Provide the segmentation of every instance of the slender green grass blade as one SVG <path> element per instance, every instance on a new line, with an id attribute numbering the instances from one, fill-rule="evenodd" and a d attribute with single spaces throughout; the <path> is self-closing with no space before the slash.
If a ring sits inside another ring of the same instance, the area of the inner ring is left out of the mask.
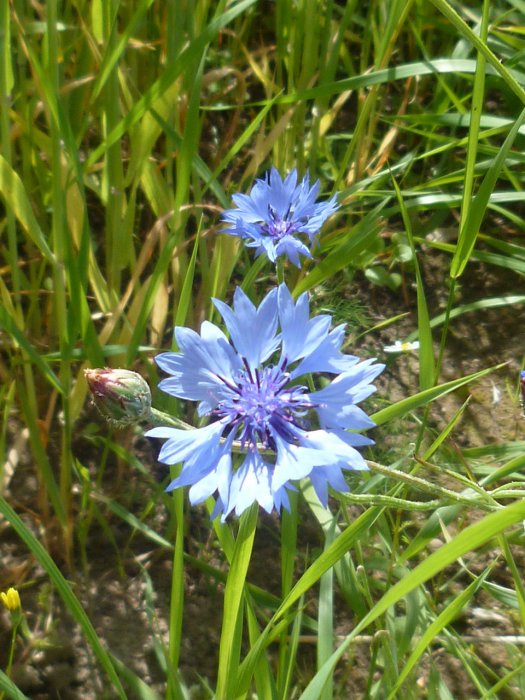
<path id="1" fill-rule="evenodd" d="M 403 220 L 408 241 L 412 252 L 415 270 L 417 290 L 418 328 L 418 335 L 420 342 L 419 359 L 420 357 L 419 386 L 422 391 L 429 389 L 434 385 L 435 363 L 432 335 L 423 282 L 416 251 L 414 241 L 411 222 L 400 190 L 396 180 L 392 178 Z"/>
<path id="2" fill-rule="evenodd" d="M 104 87 L 108 78 L 113 70 L 117 65 L 128 45 L 131 37 L 140 23 L 143 19 L 149 7 L 153 4 L 154 0 L 140 0 L 131 19 L 127 23 L 124 30 L 120 35 L 118 42 L 111 52 L 105 54 L 94 84 L 91 93 L 90 102 L 93 103 L 97 99 Z"/>
<path id="3" fill-rule="evenodd" d="M 477 380 L 484 376 L 505 366 L 505 363 L 494 366 L 452 381 L 442 384 L 420 392 L 399 401 L 394 404 L 371 415 L 371 419 L 378 425 L 385 423 L 395 418 L 399 418 L 414 409 L 425 405 L 464 385 Z"/>
<path id="4" fill-rule="evenodd" d="M 63 393 L 63 388 L 59 379 L 29 341 L 22 331 L 10 316 L 4 306 L 0 305 L 0 328 L 7 332 L 23 350 L 26 354 L 30 362 L 36 366 L 40 370 L 42 374 L 58 392 Z"/>
<path id="5" fill-rule="evenodd" d="M 523 109 L 510 131 L 495 159 L 486 174 L 474 199 L 470 205 L 463 229 L 461 230 L 454 258 L 452 262 L 450 274 L 454 279 L 461 276 L 467 264 L 476 241 L 477 236 L 489 202 L 498 178 L 521 126 L 525 120 L 525 109 Z"/>
<path id="6" fill-rule="evenodd" d="M 31 700 L 27 696 L 23 694 L 5 673 L 0 669 L 0 689 L 5 693 L 5 697 L 14 700 Z"/>
<path id="7" fill-rule="evenodd" d="M 477 61 L 469 59 L 462 59 L 446 58 L 420 62 L 407 63 L 354 76 L 330 83 L 284 95 L 276 100 L 277 104 L 287 104 L 299 102 L 303 100 L 326 98 L 345 91 L 358 89 L 399 80 L 433 74 L 459 73 L 474 74 L 476 70 Z M 525 91 L 521 85 L 525 85 L 525 73 L 505 70 L 506 81 L 519 96 L 525 98 Z M 501 72 L 492 66 L 487 66 L 487 74 L 496 75 Z M 262 106 L 264 102 L 254 102 L 255 105 Z M 491 54 L 500 67 L 498 59 Z M 481 44 L 485 49 L 485 45 Z"/>
<path id="8" fill-rule="evenodd" d="M 21 179 L 1 154 L 0 156 L 0 192 L 6 204 L 13 212 L 23 228 L 43 256 L 48 262 L 53 263 L 55 258 L 39 225 L 34 214 L 27 194 Z"/>

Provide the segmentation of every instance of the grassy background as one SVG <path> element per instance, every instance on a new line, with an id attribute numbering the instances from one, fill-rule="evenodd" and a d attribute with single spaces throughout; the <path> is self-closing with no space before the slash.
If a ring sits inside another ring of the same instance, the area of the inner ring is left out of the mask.
<path id="1" fill-rule="evenodd" d="M 341 593 L 355 626 L 340 648 L 351 647 L 354 634 L 376 633 L 359 693 L 367 697 L 393 697 L 405 679 L 413 697 L 453 697 L 435 662 L 438 648 L 455 658 L 479 697 L 524 696 L 525 670 L 517 644 L 505 643 L 505 664 L 495 669 L 450 624 L 483 590 L 522 635 L 525 612 L 521 560 L 513 558 L 524 537 L 519 522 L 524 517 L 521 445 L 477 446 L 472 458 L 452 461 L 442 452 L 462 413 L 448 416 L 446 427 L 428 439 L 428 404 L 474 378 L 457 376 L 452 384 L 440 379 L 450 317 L 467 312 L 457 294 L 473 260 L 483 261 L 495 274 L 523 276 L 525 269 L 523 190 L 523 146 L 525 95 L 523 2 L 515 0 L 465 4 L 418 0 L 229 2 L 78 0 L 70 2 L 13 0 L 0 6 L 0 193 L 3 204 L 0 245 L 0 374 L 3 532 L 28 547 L 83 630 L 100 668 L 110 675 L 107 697 L 148 697 L 149 690 L 106 651 L 73 590 L 79 566 L 87 578 L 97 553 L 88 545 L 94 524 L 111 543 L 114 519 L 126 522 L 130 539 L 137 533 L 169 551 L 175 534 L 175 563 L 183 561 L 183 498 L 168 499 L 151 478 L 147 495 L 139 501 L 128 485 L 107 491 L 105 468 L 116 463 L 120 478 L 130 466 L 148 473 L 133 454 L 131 434 L 116 434 L 86 417 L 87 391 L 82 368 L 108 366 L 137 369 L 155 385 L 154 353 L 169 346 L 174 324 L 195 326 L 212 315 L 210 296 L 229 299 L 235 283 L 259 299 L 274 281 L 273 271 L 220 233 L 219 218 L 234 192 L 246 190 L 271 165 L 320 178 L 324 197 L 340 191 L 341 208 L 325 230 L 315 262 L 287 272 L 288 286 L 317 293 L 318 303 L 330 308 L 361 279 L 396 294 L 403 283 L 415 289 L 420 347 L 419 382 L 402 401 L 382 397 L 374 418 L 388 430 L 409 416 L 419 457 L 449 471 L 446 486 L 417 481 L 418 462 L 392 463 L 388 473 L 380 465 L 328 521 L 310 497 L 311 512 L 321 525 L 324 554 L 309 565 L 296 587 L 293 562 L 302 552 L 292 537 L 282 563 L 283 583 L 279 599 L 247 592 L 244 602 L 250 650 L 220 658 L 219 685 L 226 677 L 239 697 L 255 686 L 259 697 L 343 697 L 345 679 L 332 674 L 337 662 L 331 622 L 336 607 L 334 587 Z M 304 677 L 297 663 L 304 595 L 312 595 L 320 579 L 318 617 L 305 627 L 317 636 L 316 670 Z M 170 644 L 159 642 L 168 682 L 167 697 L 182 697 L 186 681 L 176 676 L 182 638 L 182 610 L 172 606 Z M 437 251 L 446 253 L 440 290 L 446 301 L 443 318 L 431 318 L 420 265 Z M 23 504 L 11 492 L 13 443 L 30 465 L 31 490 Z M 475 571 L 462 556 L 480 546 L 505 565 L 506 579 L 492 579 L 493 563 Z M 517 315 L 525 298 L 524 290 L 487 299 L 480 284 L 477 309 L 508 307 Z M 0 586 L 42 586 L 33 576 L 6 565 L 0 572 Z M 238 561 L 233 533 L 214 525 L 224 561 Z M 76 443 L 81 434 L 99 454 L 99 468 L 93 473 Z M 448 543 L 431 557 L 421 556 L 442 526 Z M 455 596 L 445 584 L 444 568 L 464 573 Z M 369 556 L 385 577 L 372 585 L 363 572 Z M 166 505 L 169 524 L 148 520 L 158 501 Z M 278 664 L 268 664 L 265 649 L 279 638 Z M 172 600 L 183 601 L 183 580 L 174 578 Z M 20 697 L 4 675 L 0 684 L 9 697 Z M 176 412 L 180 407 L 156 395 L 157 405 Z M 414 685 L 419 662 L 428 690 Z M 475 508 L 473 531 L 460 532 Z M 125 557 L 114 543 L 115 571 Z M 355 519 L 348 515 L 351 502 L 360 508 Z M 209 574 L 221 580 L 221 564 Z"/>

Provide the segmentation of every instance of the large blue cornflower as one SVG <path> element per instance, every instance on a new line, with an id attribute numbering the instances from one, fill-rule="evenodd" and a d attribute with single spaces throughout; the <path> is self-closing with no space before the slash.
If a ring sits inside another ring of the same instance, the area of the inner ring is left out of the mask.
<path id="1" fill-rule="evenodd" d="M 180 352 L 165 352 L 156 358 L 158 365 L 171 376 L 160 382 L 160 388 L 173 396 L 199 402 L 198 415 L 209 419 L 207 426 L 190 430 L 162 427 L 151 429 L 147 435 L 167 439 L 160 452 L 159 461 L 169 464 L 183 463 L 180 475 L 169 485 L 167 490 L 190 485 L 190 500 L 194 505 L 215 494 L 216 506 L 213 516 L 221 513 L 224 518 L 234 510 L 239 515 L 256 500 L 267 512 L 289 506 L 288 490 L 295 489 L 292 482 L 309 477 L 322 503 L 326 506 L 329 486 L 339 491 L 348 490 L 342 469 L 367 469 L 365 461 L 355 448 L 373 441 L 353 431 L 371 427 L 375 423 L 356 405 L 376 390 L 371 381 L 382 371 L 384 365 L 341 353 L 345 325 L 330 330 L 331 316 L 323 314 L 310 319 L 308 296 L 303 293 L 295 303 L 287 287 L 283 284 L 269 292 L 257 309 L 239 287 L 235 292 L 233 308 L 218 300 L 213 300 L 229 332 L 229 339 L 215 324 L 204 321 L 200 334 L 188 328 L 176 327 L 175 336 Z M 313 385 L 319 374 L 334 376 L 330 382 L 326 376 L 318 388 Z"/>
<path id="2" fill-rule="evenodd" d="M 295 266 L 300 267 L 299 254 L 312 258 L 310 251 L 323 224 L 338 208 L 335 194 L 328 202 L 315 202 L 321 184 L 317 180 L 311 188 L 308 175 L 297 185 L 297 170 L 293 169 L 284 181 L 276 169 L 272 168 L 265 178 L 256 181 L 249 195 L 241 194 L 233 194 L 233 200 L 237 207 L 223 212 L 222 218 L 228 225 L 224 232 L 239 237 L 245 241 L 247 246 L 256 248 L 256 257 L 264 252 L 272 263 L 279 257 L 286 256 Z"/>

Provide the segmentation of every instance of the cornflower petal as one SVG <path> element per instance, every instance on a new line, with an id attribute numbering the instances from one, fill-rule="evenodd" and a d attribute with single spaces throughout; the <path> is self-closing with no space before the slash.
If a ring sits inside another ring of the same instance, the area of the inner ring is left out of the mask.
<path id="1" fill-rule="evenodd" d="M 282 284 L 279 288 L 279 316 L 282 332 L 282 338 L 283 356 L 289 364 L 310 354 L 327 338 L 331 317 L 327 315 L 322 315 L 309 319 L 309 303 L 307 294 L 303 293 L 295 304 L 289 290 Z"/>
<path id="2" fill-rule="evenodd" d="M 223 232 L 246 240 L 246 246 L 256 248 L 256 257 L 264 253 L 272 263 L 279 257 L 285 257 L 297 267 L 301 266 L 301 256 L 312 258 L 310 249 L 315 243 L 320 230 L 327 219 L 339 208 L 336 194 L 327 202 L 315 202 L 321 185 L 317 180 L 311 187 L 308 176 L 304 177 L 299 184 L 297 170 L 292 170 L 284 180 L 273 166 L 263 179 L 256 180 L 249 195 L 235 194 L 232 198 L 236 208 L 223 211 L 222 221 L 227 225 Z"/>
<path id="3" fill-rule="evenodd" d="M 336 374 L 347 371 L 359 362 L 359 358 L 351 355 L 344 355 L 340 351 L 344 338 L 344 333 L 345 325 L 343 324 L 334 329 L 295 367 L 291 373 L 292 378 L 314 372 L 323 372 Z"/>
<path id="4" fill-rule="evenodd" d="M 373 421 L 359 408 L 355 404 L 363 400 L 376 391 L 375 385 L 369 383 L 384 369 L 384 365 L 374 364 L 374 358 L 359 363 L 349 370 L 337 376 L 331 383 L 319 390 L 310 394 L 310 400 L 318 407 L 317 411 L 323 426 L 330 429 L 337 427 L 342 428 L 365 429 L 374 425 Z"/>
<path id="5" fill-rule="evenodd" d="M 156 427 L 146 432 L 146 437 L 153 437 L 168 438 L 167 442 L 163 445 L 159 454 L 159 461 L 169 464 L 174 464 L 186 461 L 191 455 L 195 460 L 195 453 L 204 454 L 212 449 L 219 444 L 219 440 L 225 428 L 224 424 L 220 422 L 212 423 L 205 427 L 191 430 L 184 430 L 167 427 Z"/>
<path id="6" fill-rule="evenodd" d="M 326 508 L 328 504 L 328 485 L 335 491 L 343 493 L 349 490 L 348 484 L 346 482 L 341 468 L 337 465 L 326 465 L 315 468 L 310 474 L 309 477 L 313 487 L 322 505 Z"/>
<path id="7" fill-rule="evenodd" d="M 246 360 L 250 367 L 254 368 L 267 359 L 275 350 L 279 341 L 275 335 L 278 321 L 277 310 L 277 289 L 272 290 L 263 300 L 257 309 L 241 288 L 237 288 L 234 295 L 234 306 L 233 310 L 223 302 L 217 299 L 213 299 L 214 304 L 222 316 L 230 335 L 230 339 L 238 354 Z M 256 335 L 246 334 L 246 326 L 259 329 Z"/>
<path id="8" fill-rule="evenodd" d="M 218 490 L 219 498 L 223 501 L 227 501 L 229 497 L 229 492 L 232 475 L 232 461 L 230 452 L 223 451 L 214 468 L 198 481 L 194 481 L 189 493 L 190 502 L 194 505 L 203 502 Z M 169 488 L 177 488 L 172 483 Z"/>
<path id="9" fill-rule="evenodd" d="M 160 384 L 160 388 L 167 393 L 188 400 L 205 401 L 207 405 L 217 388 L 218 376 L 226 377 L 232 381 L 235 374 L 241 367 L 239 357 L 234 351 L 223 332 L 211 323 L 206 321 L 201 325 L 201 335 L 190 329 L 178 327 L 175 332 L 176 341 L 180 349 L 179 353 L 168 352 L 158 355 L 155 359 L 160 368 L 171 375 L 170 379 L 163 380 Z"/>
<path id="10" fill-rule="evenodd" d="M 244 461 L 233 475 L 231 482 L 228 502 L 223 519 L 234 509 L 237 515 L 241 515 L 253 502 L 258 502 L 269 514 L 274 506 L 274 499 L 271 486 L 271 467 L 263 461 L 259 454 L 255 452 L 248 452 Z"/>
<path id="11" fill-rule="evenodd" d="M 308 298 L 303 294 L 295 303 L 285 285 L 267 294 L 256 307 L 240 289 L 235 291 L 233 308 L 214 300 L 228 330 L 229 338 L 211 323 L 203 322 L 200 334 L 179 327 L 175 333 L 180 352 L 161 354 L 158 359 L 159 366 L 170 375 L 159 386 L 174 396 L 199 402 L 199 413 L 210 421 L 207 426 L 186 431 L 170 427 L 154 428 L 147 435 L 166 439 L 158 459 L 167 463 L 183 463 L 179 476 L 170 483 L 168 490 L 190 485 L 190 501 L 195 504 L 215 495 L 216 503 L 212 516 L 221 515 L 223 521 L 232 511 L 239 515 L 255 501 L 267 511 L 290 507 L 288 492 L 296 489 L 293 483 L 309 477 L 322 503 L 326 502 L 329 487 L 342 491 L 347 489 L 342 471 L 367 469 L 366 462 L 356 448 L 371 444 L 372 440 L 354 431 L 375 425 L 357 404 L 376 390 L 371 381 L 384 369 L 372 359 L 362 361 L 341 352 L 344 336 L 344 325 L 330 330 L 331 317 L 327 315 L 310 318 Z M 317 390 L 315 374 L 321 372 L 336 375 L 328 385 Z M 282 184 L 282 198 L 287 187 L 296 187 L 292 178 Z M 311 378 L 304 376 L 306 371 L 315 373 Z"/>

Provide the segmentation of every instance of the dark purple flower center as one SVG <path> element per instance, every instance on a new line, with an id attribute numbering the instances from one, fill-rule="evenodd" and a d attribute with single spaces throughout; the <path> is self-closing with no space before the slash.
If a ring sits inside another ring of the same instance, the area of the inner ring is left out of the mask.
<path id="1" fill-rule="evenodd" d="M 228 418 L 229 432 L 235 431 L 237 440 L 251 449 L 255 449 L 258 442 L 266 449 L 276 450 L 275 439 L 276 434 L 289 442 L 297 442 L 297 429 L 304 430 L 304 417 L 313 407 L 306 394 L 307 388 L 301 385 L 291 385 L 289 375 L 285 371 L 285 367 L 269 366 L 253 371 L 247 367 L 237 376 L 235 384 L 228 382 L 222 378 L 226 388 L 221 399 L 213 413 L 218 419 Z"/>
<path id="2" fill-rule="evenodd" d="M 263 233 L 279 240 L 289 233 L 293 233 L 297 228 L 292 216 L 291 204 L 283 217 L 281 217 L 275 208 L 269 204 L 268 207 L 268 220 L 260 224 L 260 228 Z"/>

